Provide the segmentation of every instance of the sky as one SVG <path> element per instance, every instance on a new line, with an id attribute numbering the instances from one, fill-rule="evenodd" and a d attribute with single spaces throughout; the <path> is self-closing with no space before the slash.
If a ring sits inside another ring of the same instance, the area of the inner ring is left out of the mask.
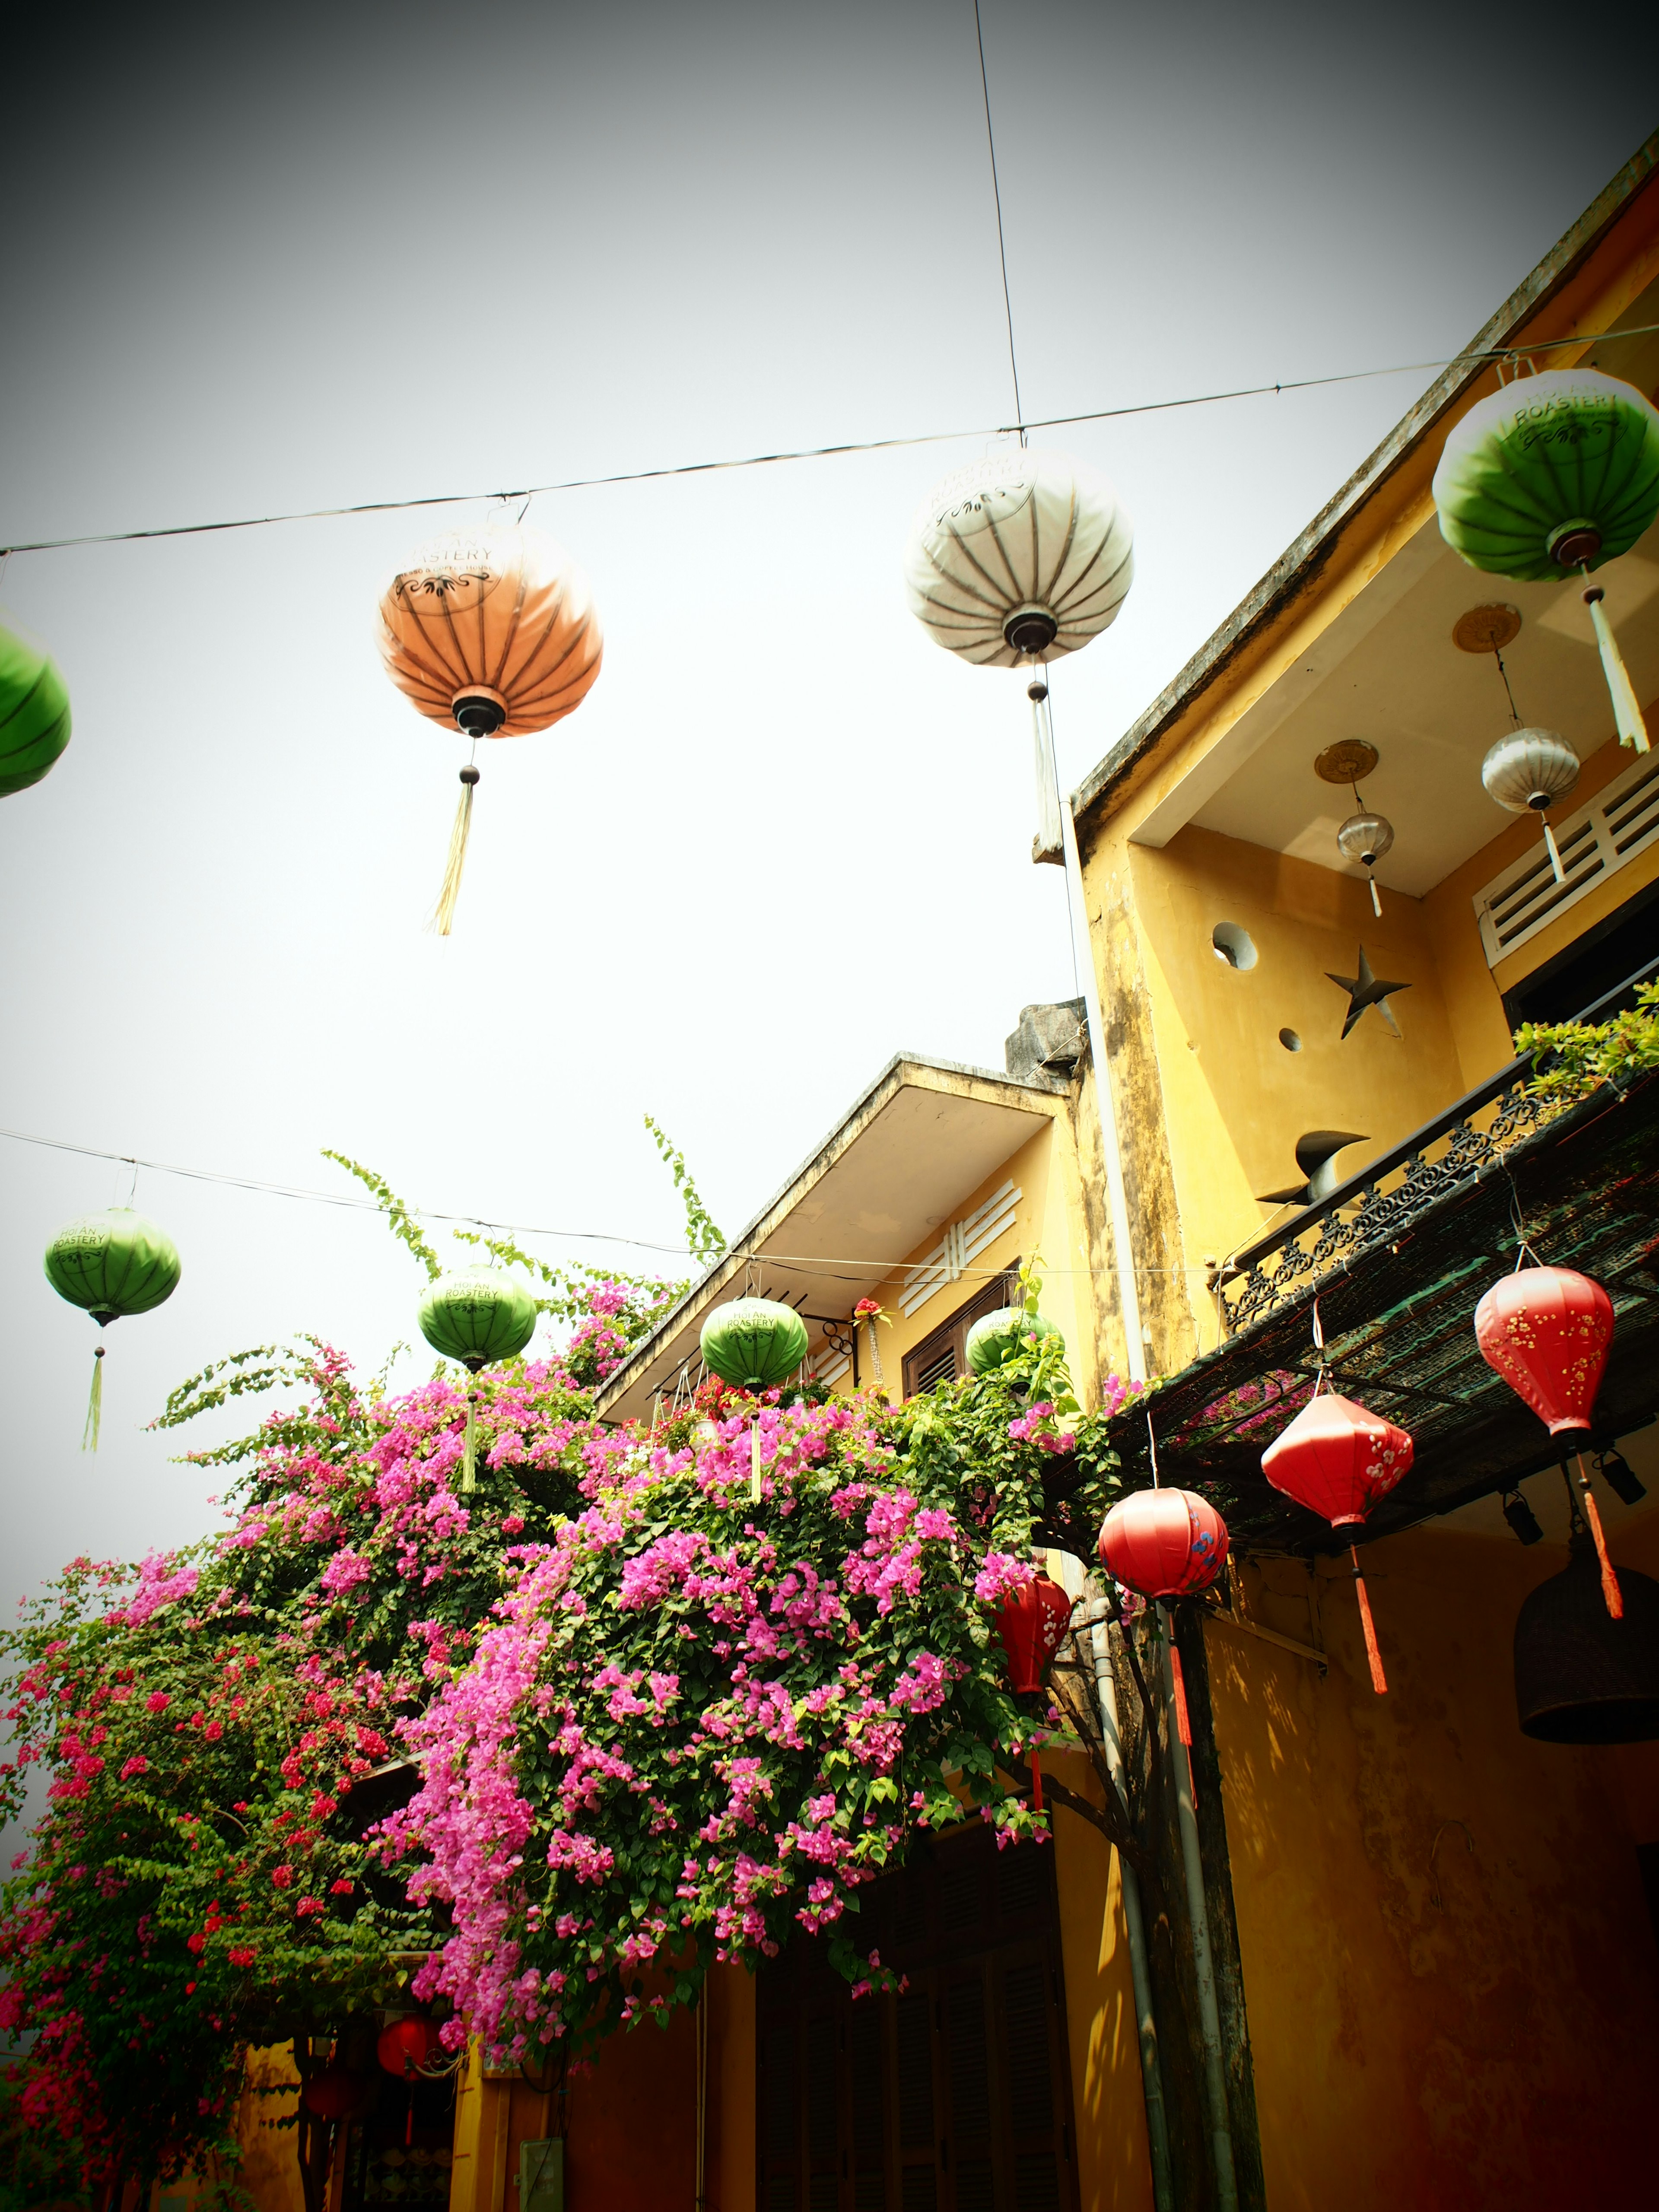
<path id="1" fill-rule="evenodd" d="M 324 1146 L 366 1160 L 414 1203 L 505 1226 L 602 1232 L 610 1242 L 525 1237 L 542 1255 L 684 1273 L 682 1214 L 641 1120 L 664 1123 L 728 1232 L 749 1219 L 900 1048 L 994 1067 L 1022 1006 L 1075 991 L 1060 872 L 1031 866 L 1031 742 L 1016 678 L 956 664 L 906 611 L 899 559 L 927 489 L 1014 416 L 972 0 L 598 9 L 362 0 L 349 9 L 40 11 L 11 40 L 6 204 L 9 331 L 0 389 L 0 544 L 459 492 L 456 507 L 10 556 L 0 574 L 0 614 L 50 647 L 72 692 L 75 738 L 48 780 L 0 805 L 0 1127 L 225 1176 L 352 1194 Z M 1644 140 L 1659 33 L 1647 7 L 1603 9 L 1591 69 L 1561 53 L 1582 32 L 1542 9 L 981 4 L 1018 373 L 1028 420 L 1443 358 L 1467 340 Z M 7 1589 L 24 1593 L 76 1552 L 134 1557 L 215 1526 L 215 1480 L 145 1425 L 182 1378 L 221 1355 L 314 1332 L 373 1370 L 412 1339 L 422 1276 L 373 1216 L 0 1139 Z M 1115 627 L 1053 675 L 1061 782 L 1077 783 L 1433 378 L 1423 367 L 1321 390 L 1133 416 L 1042 434 L 1109 475 L 1136 523 L 1137 583 Z M 897 451 L 538 495 L 528 510 L 588 571 L 606 633 L 605 672 L 580 712 L 547 734 L 489 745 L 454 936 L 422 928 L 437 890 L 465 744 L 416 715 L 381 672 L 371 633 L 380 590 L 434 526 L 508 514 L 490 492 L 773 450 L 960 432 Z M 102 1449 L 78 1449 L 94 1328 L 45 1283 L 40 1257 L 57 1226 L 132 1192 L 184 1257 L 173 1299 L 110 1332 Z"/>

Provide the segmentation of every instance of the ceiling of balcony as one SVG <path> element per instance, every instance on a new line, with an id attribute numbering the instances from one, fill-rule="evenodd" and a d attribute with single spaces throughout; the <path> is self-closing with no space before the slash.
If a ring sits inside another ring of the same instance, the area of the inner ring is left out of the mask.
<path id="1" fill-rule="evenodd" d="M 1379 769 L 1362 787 L 1364 801 L 1395 823 L 1396 843 L 1376 869 L 1379 883 L 1414 896 L 1425 893 L 1498 834 L 1510 819 L 1486 796 L 1479 775 L 1483 753 L 1510 727 L 1501 679 L 1491 656 L 1464 653 L 1452 643 L 1453 624 L 1471 606 L 1501 600 L 1519 609 L 1523 626 L 1504 656 L 1522 720 L 1563 732 L 1585 760 L 1614 736 L 1613 718 L 1580 580 L 1519 585 L 1471 569 L 1445 545 L 1432 519 L 1140 824 L 1135 842 L 1161 846 L 1188 823 L 1358 877 L 1364 870 L 1342 860 L 1334 844 L 1336 827 L 1354 809 L 1347 789 L 1322 783 L 1312 768 L 1316 755 L 1340 738 L 1364 738 L 1378 750 Z M 1596 573 L 1639 700 L 1659 700 L 1659 524 L 1630 553 Z M 1659 333 L 1604 342 L 1589 362 L 1653 393 L 1659 384 Z M 1626 328 L 1659 322 L 1659 283 L 1626 313 Z"/>

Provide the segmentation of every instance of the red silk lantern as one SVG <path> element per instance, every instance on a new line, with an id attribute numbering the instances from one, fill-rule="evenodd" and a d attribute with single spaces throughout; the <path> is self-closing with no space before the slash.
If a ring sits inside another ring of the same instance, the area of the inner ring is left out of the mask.
<path id="1" fill-rule="evenodd" d="M 1575 1270 L 1539 1266 L 1518 1268 L 1488 1288 L 1477 1307 L 1474 1327 L 1482 1358 L 1545 1422 L 1552 1437 L 1587 1433 L 1608 1356 L 1613 1328 L 1612 1301 L 1603 1286 Z M 1581 1455 L 1577 1462 L 1579 1490 L 1598 1554 L 1604 1602 L 1612 1619 L 1623 1619 L 1623 1600 L 1609 1555 L 1597 1505 Z"/>
<path id="2" fill-rule="evenodd" d="M 1590 1429 L 1593 1407 L 1607 1363 L 1614 1324 L 1611 1299 L 1601 1285 L 1577 1271 L 1551 1267 L 1522 1268 L 1491 1285 L 1477 1306 L 1474 1328 L 1484 1359 L 1546 1422 L 1552 1436 Z"/>
<path id="3" fill-rule="evenodd" d="M 301 2100 L 312 2113 L 324 2121 L 335 2122 L 346 2118 L 365 2101 L 368 2086 L 361 2075 L 337 2062 L 311 2078 L 301 2088 Z"/>
<path id="4" fill-rule="evenodd" d="M 1229 1554 L 1229 1534 L 1222 1516 L 1198 1494 L 1176 1488 L 1159 1488 L 1137 1492 L 1119 1501 L 1106 1515 L 1097 1542 L 1097 1557 L 1119 1583 L 1150 1600 L 1166 1600 L 1199 1594 L 1216 1582 Z"/>
<path id="5" fill-rule="evenodd" d="M 1074 1604 L 1060 1586 L 1039 1569 L 1030 1583 L 1000 1603 L 994 1616 L 994 1626 L 1007 1658 L 1014 1692 L 1023 1693 L 1038 1691 L 1066 1630 Z"/>
<path id="6" fill-rule="evenodd" d="M 410 2080 L 442 2049 L 437 2024 L 422 2016 L 410 2014 L 392 2022 L 381 2033 L 376 2045 L 377 2058 L 384 2070 L 401 2079 Z"/>
<path id="7" fill-rule="evenodd" d="M 1319 1390 L 1261 1455 L 1262 1472 L 1275 1488 L 1337 1527 L 1362 1523 L 1372 1507 L 1397 1485 L 1413 1465 L 1414 1446 L 1409 1432 L 1352 1401 L 1328 1390 Z"/>
<path id="8" fill-rule="evenodd" d="M 1066 1633 L 1074 1602 L 1046 1572 L 1038 1568 L 1030 1582 L 997 1605 L 993 1621 L 1008 1662 L 1012 1687 L 1018 1694 L 1037 1691 Z M 1033 1804 L 1040 1811 L 1043 1805 L 1039 1751 L 1032 1746 Z"/>
<path id="9" fill-rule="evenodd" d="M 1415 1447 L 1408 1431 L 1337 1393 L 1316 1388 L 1316 1395 L 1262 1454 L 1261 1467 L 1269 1482 L 1284 1494 L 1339 1527 L 1361 1524 L 1373 1505 L 1396 1486 L 1412 1467 Z M 1387 1685 L 1368 1595 L 1353 1543 L 1350 1553 L 1374 1691 L 1385 1694 Z"/>

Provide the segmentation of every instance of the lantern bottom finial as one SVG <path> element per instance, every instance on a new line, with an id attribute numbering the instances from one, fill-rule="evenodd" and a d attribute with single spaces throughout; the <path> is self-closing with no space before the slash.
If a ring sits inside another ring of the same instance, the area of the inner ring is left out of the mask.
<path id="1" fill-rule="evenodd" d="M 491 737 L 501 728 L 506 719 L 506 703 L 497 694 L 483 688 L 459 692 L 452 702 L 452 709 L 456 723 L 464 734 L 474 738 Z"/>
<path id="2" fill-rule="evenodd" d="M 1057 637 L 1059 625 L 1053 615 L 1041 607 L 1028 605 L 1016 609 L 1006 620 L 1003 632 L 1006 642 L 1016 653 L 1035 657 L 1047 651 Z"/>
<path id="3" fill-rule="evenodd" d="M 1564 569 L 1577 568 L 1595 559 L 1601 549 L 1602 533 L 1597 524 L 1587 518 L 1572 518 L 1558 526 L 1550 534 L 1546 544 L 1552 558 Z"/>

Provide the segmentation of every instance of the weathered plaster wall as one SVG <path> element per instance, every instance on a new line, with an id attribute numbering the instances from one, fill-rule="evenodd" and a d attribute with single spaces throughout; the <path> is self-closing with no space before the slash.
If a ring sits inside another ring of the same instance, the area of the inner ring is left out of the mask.
<path id="1" fill-rule="evenodd" d="M 1067 1811 L 1052 1814 L 1081 2212 L 1150 2212 L 1152 2198 L 1138 2041 L 1117 1856 L 1096 1828 Z M 1098 1802 L 1092 1776 L 1082 1759 L 1050 1753 L 1044 1761 L 1072 1789 Z"/>
<path id="2" fill-rule="evenodd" d="M 1322 1565 L 1316 1601 L 1331 1670 L 1218 1628 L 1207 1638 L 1269 2202 L 1280 2212 L 1395 2212 L 1649 2202 L 1653 2171 L 1645 2123 L 1659 2055 L 1659 1956 L 1638 1878 L 1632 1806 L 1644 1788 L 1659 1810 L 1654 1755 L 1533 1745 L 1516 1727 L 1511 1673 L 1512 1624 L 1524 1593 L 1564 1564 L 1561 1552 L 1439 1528 L 1416 1532 L 1369 1547 L 1365 1566 L 1389 1679 L 1387 1698 L 1370 1692 L 1350 1583 L 1334 1562 Z M 1286 1634 L 1310 1634 L 1309 1591 L 1302 1567 L 1285 1560 L 1245 1571 L 1250 1609 Z M 1659 1517 L 1619 1529 L 1614 1551 L 1629 1565 L 1656 1563 Z"/>

